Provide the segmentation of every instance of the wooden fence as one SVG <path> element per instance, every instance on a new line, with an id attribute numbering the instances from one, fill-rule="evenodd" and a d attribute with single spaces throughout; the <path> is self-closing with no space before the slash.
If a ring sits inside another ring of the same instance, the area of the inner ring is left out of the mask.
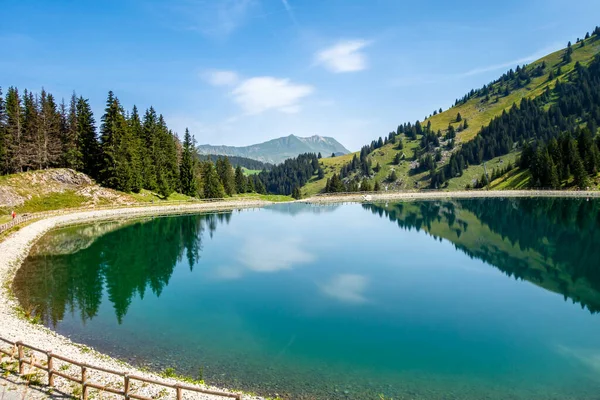
<path id="1" fill-rule="evenodd" d="M 13 342 L 0 337 L 0 341 L 12 346 L 11 350 L 5 350 L 0 347 L 0 356 L 4 354 L 17 361 L 20 375 L 25 375 L 25 365 L 44 371 L 48 374 L 48 385 L 53 388 L 55 377 L 60 377 L 81 385 L 81 399 L 88 400 L 88 389 L 91 388 L 121 396 L 125 399 L 153 400 L 153 398 L 136 394 L 131 384 L 136 381 L 142 383 L 154 385 L 173 390 L 177 400 L 182 400 L 184 392 L 192 392 L 242 400 L 242 395 L 238 393 L 231 393 L 211 390 L 179 384 L 173 384 L 99 367 L 93 366 L 75 361 L 63 356 L 28 345 L 20 341 Z M 88 378 L 88 370 L 93 370 L 123 378 L 123 389 L 118 389 L 92 382 Z M 54 360 L 59 360 L 63 362 L 81 368 L 79 376 L 70 375 L 54 368 Z M 43 354 L 46 358 L 46 365 L 39 364 L 34 357 L 24 355 L 27 349 Z"/>

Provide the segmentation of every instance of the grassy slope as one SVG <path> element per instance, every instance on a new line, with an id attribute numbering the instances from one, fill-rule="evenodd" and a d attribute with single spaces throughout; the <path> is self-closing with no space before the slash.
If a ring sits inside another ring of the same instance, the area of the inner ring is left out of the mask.
<path id="1" fill-rule="evenodd" d="M 244 167 L 242 167 L 243 174 L 247 176 L 259 174 L 262 171 L 260 170 L 256 170 L 248 169 Z"/>
<path id="2" fill-rule="evenodd" d="M 564 49 L 546 56 L 530 64 L 531 67 L 546 61 L 547 68 L 544 75 L 532 79 L 530 84 L 517 90 L 512 91 L 508 96 L 499 98 L 498 103 L 493 96 L 489 102 L 485 103 L 483 98 L 474 98 L 461 105 L 456 106 L 421 122 L 424 127 L 430 120 L 434 131 L 440 130 L 445 133 L 450 123 L 456 128 L 462 123 L 454 122 L 458 112 L 464 118 L 468 119 L 469 127 L 457 134 L 457 143 L 465 142 L 473 139 L 478 133 L 482 126 L 488 125 L 489 121 L 511 107 L 525 97 L 532 98 L 541 95 L 548 85 L 554 85 L 554 81 L 548 82 L 548 75 L 551 69 L 555 71 L 561 62 Z M 400 166 L 396 166 L 391 163 L 396 152 L 395 146 L 390 144 L 370 154 L 374 166 L 379 162 L 383 169 L 376 174 L 376 179 L 383 183 L 394 167 L 399 176 L 399 180 L 395 185 L 387 184 L 389 189 L 407 189 L 427 187 L 428 172 L 415 175 L 409 175 L 410 161 L 405 161 Z M 315 176 L 303 189 L 303 196 L 312 195 L 320 192 L 324 189 L 327 178 L 338 172 L 343 165 L 352 159 L 354 153 L 345 156 L 320 160 L 326 176 L 323 180 L 317 180 Z M 580 48 L 578 43 L 573 45 L 574 50 L 571 63 L 561 66 L 562 75 L 556 77 L 564 81 L 567 75 L 573 70 L 576 62 L 580 62 L 585 65 L 592 61 L 595 54 L 600 53 L 600 40 L 592 41 L 588 39 L 585 47 Z M 450 179 L 448 190 L 464 189 L 466 185 L 476 179 L 480 178 L 484 170 L 482 165 L 476 165 L 468 168 L 461 177 Z M 488 173 L 502 164 L 501 159 L 504 163 L 513 162 L 518 157 L 518 153 L 511 154 L 496 158 L 487 162 Z M 409 160 L 418 145 L 418 141 L 405 141 L 404 151 Z"/>

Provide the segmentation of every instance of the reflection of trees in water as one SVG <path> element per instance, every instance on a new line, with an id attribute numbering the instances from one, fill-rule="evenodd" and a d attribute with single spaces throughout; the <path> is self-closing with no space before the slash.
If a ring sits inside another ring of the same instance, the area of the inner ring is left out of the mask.
<path id="1" fill-rule="evenodd" d="M 148 288 L 158 297 L 168 283 L 177 262 L 186 258 L 190 270 L 198 263 L 202 249 L 203 232 L 207 229 L 211 237 L 219 223 L 229 222 L 232 213 L 222 213 L 151 219 L 138 222 L 99 237 L 84 251 L 63 255 L 50 255 L 47 247 L 42 255 L 30 254 L 16 274 L 13 286 L 14 291 L 24 309 L 33 311 L 40 316 L 45 324 L 55 326 L 64 316 L 66 310 L 73 312 L 77 307 L 83 322 L 97 315 L 104 288 L 115 310 L 116 317 L 121 324 L 133 297 L 137 294 L 143 298 Z"/>
<path id="2" fill-rule="evenodd" d="M 387 205 L 366 203 L 363 207 L 381 216 L 385 216 L 404 229 L 424 230 L 435 238 L 451 240 L 455 246 L 473 258 L 477 258 L 497 267 L 509 276 L 530 281 L 548 289 L 560 293 L 585 306 L 593 313 L 600 311 L 600 202 L 583 199 L 535 198 L 513 199 L 488 199 L 412 202 L 398 203 Z M 461 210 L 466 211 L 477 219 L 476 223 L 462 214 Z M 467 229 L 476 234 L 466 238 Z"/>

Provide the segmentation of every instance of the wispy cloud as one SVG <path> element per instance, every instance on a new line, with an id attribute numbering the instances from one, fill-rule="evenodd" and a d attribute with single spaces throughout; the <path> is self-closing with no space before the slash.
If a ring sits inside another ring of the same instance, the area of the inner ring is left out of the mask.
<path id="1" fill-rule="evenodd" d="M 236 72 L 227 70 L 209 70 L 202 73 L 202 77 L 210 84 L 214 86 L 231 86 L 237 84 L 239 80 L 238 74 Z"/>
<path id="2" fill-rule="evenodd" d="M 363 70 L 367 68 L 367 56 L 361 51 L 371 43 L 365 40 L 344 40 L 328 48 L 319 51 L 315 56 L 315 63 L 323 66 L 332 72 L 337 73 L 353 72 Z"/>
<path id="3" fill-rule="evenodd" d="M 339 274 L 332 278 L 330 282 L 320 287 L 321 291 L 326 295 L 340 301 L 348 303 L 359 304 L 367 302 L 367 299 L 364 295 L 368 282 L 367 278 L 361 275 L 355 274 Z"/>
<path id="4" fill-rule="evenodd" d="M 288 0 L 281 0 L 282 3 L 284 7 L 290 18 L 294 24 L 294 25 L 298 25 L 298 23 L 295 17 L 295 15 L 291 6 Z"/>
<path id="5" fill-rule="evenodd" d="M 398 87 L 406 87 L 422 85 L 435 84 L 441 82 L 460 79 L 495 71 L 505 71 L 518 65 L 526 64 L 534 61 L 550 53 L 562 48 L 562 44 L 557 42 L 525 57 L 505 62 L 497 63 L 475 68 L 464 72 L 452 74 L 420 75 L 411 75 L 408 77 L 391 80 L 391 84 Z"/>
<path id="6" fill-rule="evenodd" d="M 232 91 L 233 99 L 242 109 L 246 115 L 253 115 L 262 113 L 266 111 L 273 110 L 285 113 L 296 113 L 300 111 L 300 100 L 314 92 L 314 88 L 310 85 L 298 84 L 292 82 L 288 79 L 280 79 L 268 76 L 250 78 L 243 81 Z"/>
<path id="7" fill-rule="evenodd" d="M 176 29 L 184 30 L 197 31 L 207 36 L 218 38 L 226 38 L 245 24 L 252 16 L 252 11 L 258 8 L 258 0 L 221 0 L 217 1 L 201 0 L 173 0 L 166 4 L 158 3 L 158 9 L 154 12 L 159 12 L 161 17 L 171 26 Z"/>
<path id="8" fill-rule="evenodd" d="M 461 77 L 466 77 L 476 75 L 483 73 L 490 72 L 498 70 L 504 70 L 515 67 L 518 65 L 529 63 L 538 59 L 542 57 L 563 47 L 563 44 L 556 42 L 537 51 L 525 57 L 506 62 L 493 64 L 473 69 L 458 75 Z"/>

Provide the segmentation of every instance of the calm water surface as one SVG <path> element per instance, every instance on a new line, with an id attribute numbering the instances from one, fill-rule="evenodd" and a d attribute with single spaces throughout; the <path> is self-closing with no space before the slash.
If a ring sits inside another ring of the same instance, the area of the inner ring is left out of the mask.
<path id="1" fill-rule="evenodd" d="M 567 199 L 460 200 L 319 206 L 286 203 L 257 210 L 103 223 L 59 229 L 46 235 L 34 248 L 15 278 L 14 289 L 23 307 L 35 312 L 52 329 L 104 352 L 158 370 L 173 366 L 179 373 L 203 378 L 210 383 L 295 399 L 406 399 L 599 399 L 600 382 L 600 201 Z"/>

